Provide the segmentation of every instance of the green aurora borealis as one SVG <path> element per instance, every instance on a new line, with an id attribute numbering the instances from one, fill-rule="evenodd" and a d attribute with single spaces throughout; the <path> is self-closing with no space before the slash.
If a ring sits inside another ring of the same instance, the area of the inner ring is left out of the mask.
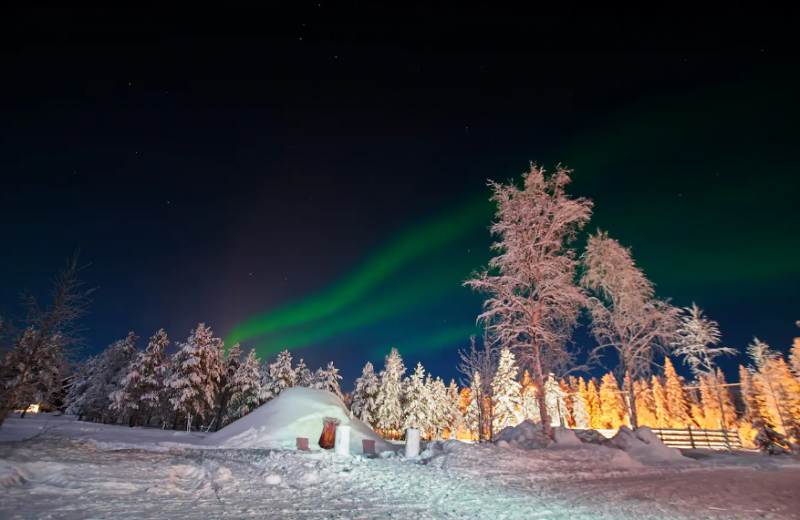
<path id="1" fill-rule="evenodd" d="M 779 92 L 765 92 L 745 82 L 693 95 L 644 101 L 625 110 L 613 111 L 600 123 L 586 124 L 584 132 L 556 152 L 531 157 L 548 167 L 559 161 L 575 169 L 570 194 L 593 198 L 596 212 L 587 230 L 603 229 L 632 249 L 636 259 L 658 286 L 659 294 L 682 306 L 696 300 L 713 314 L 714 307 L 731 306 L 758 293 L 762 298 L 785 294 L 781 281 L 788 279 L 800 280 L 798 241 L 790 239 L 797 223 L 772 216 L 781 205 L 792 205 L 798 188 L 796 159 L 787 153 L 789 145 L 777 130 L 760 125 L 761 116 L 786 102 Z M 406 353 L 420 353 L 465 346 L 473 333 L 481 299 L 461 286 L 463 279 L 489 259 L 487 228 L 493 215 L 485 183 L 474 182 L 467 188 L 476 195 L 470 202 L 412 228 L 381 247 L 348 275 L 311 295 L 251 317 L 234 328 L 225 342 L 246 342 L 264 357 L 285 349 L 324 345 L 333 338 L 361 343 L 377 360 L 393 346 Z M 485 177 L 504 181 L 509 175 L 486 170 Z M 760 334 L 758 330 L 734 334 L 737 340 L 745 334 Z M 518 174 L 527 164 L 515 161 Z M 750 184 L 729 180 L 751 178 Z M 746 151 L 755 148 L 762 150 L 758 155 Z M 767 188 L 772 185 L 785 187 L 777 191 Z M 794 325 L 780 323 L 789 332 Z"/>

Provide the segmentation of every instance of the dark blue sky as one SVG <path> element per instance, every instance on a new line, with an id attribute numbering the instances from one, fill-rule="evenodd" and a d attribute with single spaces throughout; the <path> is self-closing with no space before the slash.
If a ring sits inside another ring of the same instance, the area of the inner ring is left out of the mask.
<path id="1" fill-rule="evenodd" d="M 797 62 L 778 39 L 780 22 L 756 19 L 723 27 L 705 21 L 626 19 L 589 20 L 529 17 L 522 13 L 449 13 L 348 9 L 316 2 L 255 13 L 192 10 L 16 11 L 2 20 L 0 107 L 0 222 L 4 223 L 0 272 L 0 314 L 17 312 L 16 292 L 26 287 L 39 291 L 75 248 L 81 247 L 89 285 L 100 286 L 89 318 L 88 354 L 133 330 L 145 339 L 164 326 L 174 343 L 202 320 L 224 337 L 250 316 L 322 292 L 408 229 L 417 229 L 488 194 L 485 178 L 506 179 L 525 171 L 528 160 L 567 164 L 577 170 L 571 192 L 596 201 L 591 230 L 600 226 L 627 246 L 664 295 L 683 307 L 695 300 L 721 325 L 725 344 L 743 350 L 754 334 L 785 352 L 797 332 L 800 277 L 798 241 Z M 468 338 L 426 347 L 437 334 L 470 326 L 480 307 L 480 299 L 457 284 L 488 258 L 487 220 L 445 247 L 436 247 L 359 302 L 365 308 L 402 295 L 417 280 L 452 280 L 452 289 L 436 289 L 404 312 L 338 333 L 293 353 L 315 367 L 333 358 L 349 385 L 367 360 L 382 363 L 375 349 L 396 345 L 422 345 L 405 356 L 409 367 L 419 360 L 442 377 L 455 377 L 456 351 Z M 742 357 L 725 365 L 731 374 Z"/>

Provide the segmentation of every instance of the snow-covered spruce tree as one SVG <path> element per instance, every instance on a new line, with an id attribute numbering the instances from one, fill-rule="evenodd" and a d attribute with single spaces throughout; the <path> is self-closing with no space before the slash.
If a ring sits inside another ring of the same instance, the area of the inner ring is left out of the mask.
<path id="1" fill-rule="evenodd" d="M 700 380 L 700 395 L 706 427 L 710 429 L 723 428 L 733 428 L 735 423 L 735 410 L 730 393 L 725 387 L 725 378 L 720 368 L 715 368 L 715 374 L 701 377 Z"/>
<path id="2" fill-rule="evenodd" d="M 32 393 L 29 388 L 36 387 L 43 400 L 49 400 L 53 393 L 41 395 L 42 389 L 46 390 L 48 385 L 31 376 L 37 373 L 43 377 L 52 373 L 49 367 L 37 366 L 40 359 L 48 359 L 49 366 L 67 366 L 75 349 L 81 345 L 80 320 L 87 310 L 93 290 L 86 290 L 78 276 L 81 269 L 78 263 L 77 253 L 55 279 L 51 293 L 52 302 L 43 308 L 36 297 L 30 294 L 23 295 L 23 303 L 27 312 L 19 329 L 4 319 L 2 323 L 0 338 L 0 352 L 6 352 L 1 360 L 0 373 L 4 387 L 0 393 L 0 429 L 11 410 L 27 398 L 22 395 Z M 36 332 L 26 340 L 25 335 L 29 329 Z M 52 392 L 62 390 L 59 384 Z"/>
<path id="3" fill-rule="evenodd" d="M 628 248 L 622 246 L 605 232 L 598 231 L 597 235 L 590 236 L 584 253 L 581 258 L 583 265 L 581 285 L 592 291 L 594 295 L 589 301 L 592 332 L 598 343 L 597 352 L 610 348 L 615 349 L 619 358 L 621 376 L 632 380 L 649 375 L 655 354 L 666 354 L 677 339 L 679 310 L 667 302 L 656 298 L 653 284 L 635 263 Z M 628 387 L 628 400 L 631 406 L 630 420 L 633 428 L 638 427 L 633 384 Z"/>
<path id="4" fill-rule="evenodd" d="M 278 396 L 283 390 L 295 386 L 296 380 L 296 374 L 292 367 L 292 357 L 288 350 L 284 350 L 278 354 L 276 361 L 269 365 L 267 386 L 262 386 L 262 393 L 266 399 L 263 400 L 269 400 Z"/>
<path id="5" fill-rule="evenodd" d="M 119 340 L 106 349 L 103 353 L 99 379 L 94 387 L 90 389 L 90 393 L 94 395 L 94 409 L 100 413 L 103 420 L 124 421 L 125 416 L 132 411 L 132 404 L 130 396 L 126 395 L 124 389 L 124 384 L 132 365 L 138 354 L 135 342 L 138 337 L 131 331 L 125 340 Z"/>
<path id="6" fill-rule="evenodd" d="M 225 416 L 222 422 L 226 424 L 244 416 L 259 406 L 259 399 L 261 394 L 259 364 L 255 351 L 251 350 L 244 362 L 240 364 L 230 380 L 228 387 L 230 395 Z"/>
<path id="7" fill-rule="evenodd" d="M 67 396 L 65 402 L 66 407 L 65 413 L 69 415 L 78 415 L 78 420 L 82 420 L 87 408 L 86 403 L 87 392 L 92 383 L 98 364 L 99 357 L 91 356 L 78 365 L 76 373 L 69 385 Z"/>
<path id="8" fill-rule="evenodd" d="M 222 361 L 222 365 L 219 384 L 219 389 L 217 400 L 217 414 L 215 422 L 215 431 L 219 431 L 222 426 L 224 417 L 228 409 L 228 405 L 232 391 L 231 385 L 233 378 L 241 365 L 241 354 L 240 345 L 237 343 L 230 348 Z"/>
<path id="9" fill-rule="evenodd" d="M 703 402 L 704 412 L 706 423 L 717 424 L 729 424 L 728 419 L 725 415 L 723 388 L 717 378 L 716 363 L 715 359 L 722 355 L 737 354 L 735 349 L 719 346 L 721 335 L 716 321 L 707 319 L 697 305 L 693 303 L 692 307 L 684 308 L 685 313 L 681 317 L 678 332 L 676 355 L 684 356 L 684 363 L 689 365 L 693 373 L 701 385 L 701 394 L 705 386 L 711 386 L 711 392 L 716 395 L 716 406 L 709 401 L 709 389 L 705 390 L 705 396 L 701 395 Z M 720 416 L 715 418 L 715 413 Z"/>
<path id="10" fill-rule="evenodd" d="M 186 343 L 178 343 L 179 350 L 174 356 L 173 369 L 166 383 L 175 392 L 170 400 L 174 411 L 187 419 L 187 431 L 190 427 L 194 418 L 198 421 L 206 419 L 212 414 L 221 377 L 223 353 L 223 344 L 204 323 L 200 323 L 196 329 L 192 331 Z"/>
<path id="11" fill-rule="evenodd" d="M 449 413 L 447 397 L 447 387 L 439 376 L 433 381 L 429 372 L 426 382 L 427 394 L 429 399 L 430 421 L 430 438 L 440 440 L 449 424 Z"/>
<path id="12" fill-rule="evenodd" d="M 595 429 L 602 428 L 602 419 L 600 405 L 600 400 L 598 386 L 596 379 L 592 378 L 587 384 L 587 387 L 585 399 L 587 406 L 587 411 L 590 417 L 590 428 Z"/>
<path id="13" fill-rule="evenodd" d="M 755 338 L 753 343 L 748 346 L 748 353 L 753 360 L 752 383 L 755 390 L 761 397 L 765 411 L 780 432 L 788 436 L 794 437 L 796 441 L 800 441 L 800 386 L 794 378 L 788 365 L 780 354 L 771 350 L 769 346 Z"/>
<path id="14" fill-rule="evenodd" d="M 577 388 L 572 390 L 573 392 L 571 396 L 573 408 L 573 419 L 574 417 L 575 428 L 582 429 L 587 429 L 591 427 L 591 418 L 589 413 L 585 396 L 586 394 L 586 384 L 583 378 L 578 378 Z"/>
<path id="15" fill-rule="evenodd" d="M 638 416 L 638 422 L 640 426 L 646 426 L 656 428 L 658 425 L 655 402 L 653 391 L 648 384 L 646 380 L 641 379 L 634 382 L 636 399 L 636 405 Z"/>
<path id="16" fill-rule="evenodd" d="M 756 370 L 751 367 L 747 368 L 741 365 L 739 367 L 739 377 L 742 400 L 745 406 L 744 412 L 738 424 L 738 429 L 741 437 L 751 444 L 753 444 L 758 431 L 765 426 L 774 426 L 768 416 L 765 403 L 763 397 L 758 390 L 753 380 L 753 374 Z"/>
<path id="17" fill-rule="evenodd" d="M 315 375 L 312 385 L 315 388 L 326 390 L 334 394 L 344 401 L 344 397 L 341 391 L 339 380 L 343 379 L 338 373 L 338 369 L 334 366 L 333 362 L 329 362 L 328 366 L 324 369 L 318 369 Z"/>
<path id="18" fill-rule="evenodd" d="M 451 381 L 447 388 L 446 395 L 446 427 L 449 431 L 449 437 L 454 439 L 456 433 L 463 425 L 464 418 L 460 406 L 460 391 L 454 379 L 451 379 Z"/>
<path id="19" fill-rule="evenodd" d="M 373 428 L 376 428 L 377 410 L 377 399 L 380 386 L 380 381 L 374 371 L 373 365 L 368 361 L 362 371 L 362 375 L 356 379 L 355 386 L 352 396 L 352 402 L 351 409 L 354 416 Z"/>
<path id="20" fill-rule="evenodd" d="M 657 376 L 653 375 L 651 379 L 651 385 L 653 393 L 655 413 L 656 413 L 656 426 L 663 428 L 672 426 L 672 420 L 667 402 L 667 399 L 665 390 L 661 380 Z"/>
<path id="21" fill-rule="evenodd" d="M 403 392 L 403 383 L 402 378 L 406 371 L 403 361 L 397 350 L 393 348 L 385 360 L 384 370 L 380 374 L 380 387 L 377 400 L 377 428 L 384 430 L 399 430 L 403 424 L 403 408 L 402 404 Z"/>
<path id="22" fill-rule="evenodd" d="M 508 348 L 502 348 L 497 370 L 492 381 L 492 392 L 494 399 L 493 433 L 497 434 L 506 427 L 515 425 L 517 421 L 517 411 L 521 404 L 521 385 L 517 380 L 518 368 L 515 363 L 515 357 Z"/>
<path id="23" fill-rule="evenodd" d="M 625 424 L 624 403 L 616 379 L 612 373 L 608 373 L 603 376 L 599 390 L 602 427 L 606 429 L 618 429 Z"/>
<path id="24" fill-rule="evenodd" d="M 421 363 L 418 363 L 414 373 L 404 381 L 404 386 L 405 394 L 403 412 L 403 429 L 413 428 L 418 429 L 422 432 L 430 431 L 431 421 L 429 405 L 428 389 L 425 384 L 425 370 Z"/>
<path id="25" fill-rule="evenodd" d="M 496 219 L 490 229 L 498 239 L 491 247 L 496 254 L 487 267 L 464 284 L 487 295 L 483 312 L 478 318 L 501 347 L 515 347 L 529 360 L 542 414 L 543 433 L 552 437 L 550 418 L 547 413 L 544 393 L 545 375 L 562 365 L 572 363 L 572 354 L 567 350 L 568 340 L 586 300 L 584 293 L 574 282 L 577 262 L 571 244 L 590 218 L 592 202 L 583 198 L 572 199 L 566 194 L 565 187 L 570 181 L 570 171 L 559 166 L 553 174 L 545 175 L 545 169 L 531 165 L 531 170 L 523 175 L 524 186 L 520 189 L 513 182 L 506 185 L 492 182 L 493 200 L 497 205 Z"/>
<path id="26" fill-rule="evenodd" d="M 554 374 L 550 373 L 545 384 L 545 400 L 548 414 L 555 423 L 560 426 L 565 426 L 567 413 L 565 405 L 566 394 L 562 390 L 559 382 L 555 379 Z"/>
<path id="27" fill-rule="evenodd" d="M 689 407 L 683 387 L 683 381 L 677 374 L 671 361 L 669 358 L 665 358 L 664 372 L 666 381 L 664 388 L 669 420 L 672 423 L 668 426 L 675 428 L 684 428 L 690 423 L 688 411 Z"/>
<path id="28" fill-rule="evenodd" d="M 166 368 L 166 357 L 164 350 L 170 343 L 164 330 L 160 329 L 155 335 L 151 337 L 145 351 L 139 353 L 134 357 L 127 374 L 123 380 L 120 392 L 120 408 L 131 411 L 130 426 L 136 425 L 140 418 L 144 417 L 144 424 L 148 425 L 152 414 L 157 413 L 160 403 L 160 393 L 164 384 L 164 376 Z"/>
<path id="29" fill-rule="evenodd" d="M 295 386 L 306 387 L 311 387 L 313 380 L 313 375 L 304 362 L 305 361 L 301 358 L 297 365 L 295 369 Z"/>
<path id="30" fill-rule="evenodd" d="M 481 377 L 480 372 L 474 372 L 472 378 L 472 385 L 470 388 L 470 399 L 467 407 L 466 416 L 467 429 L 476 432 L 477 438 L 480 442 L 486 435 L 485 424 L 483 419 L 484 415 L 484 403 Z"/>

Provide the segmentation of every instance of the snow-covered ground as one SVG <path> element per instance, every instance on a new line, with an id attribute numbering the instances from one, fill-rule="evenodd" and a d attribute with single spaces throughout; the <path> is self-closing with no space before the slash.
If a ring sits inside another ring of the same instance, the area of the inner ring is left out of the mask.
<path id="1" fill-rule="evenodd" d="M 797 458 L 763 456 L 757 453 L 733 454 L 696 451 L 681 459 L 654 461 L 635 451 L 626 452 L 596 445 L 563 446 L 531 450 L 456 442 L 432 443 L 418 459 L 341 457 L 319 450 L 304 453 L 288 450 L 251 449 L 214 447 L 200 434 L 74 422 L 73 418 L 42 415 L 8 419 L 0 432 L 0 519 L 179 519 L 248 518 L 315 519 L 319 518 L 486 519 L 599 519 L 800 518 L 800 463 Z"/>

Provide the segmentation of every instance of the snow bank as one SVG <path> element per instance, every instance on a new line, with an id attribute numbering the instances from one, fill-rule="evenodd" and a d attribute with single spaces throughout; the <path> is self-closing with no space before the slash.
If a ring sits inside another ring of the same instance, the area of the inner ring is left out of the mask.
<path id="1" fill-rule="evenodd" d="M 639 427 L 635 432 L 626 426 L 622 426 L 616 435 L 610 439 L 611 443 L 616 447 L 626 452 L 637 460 L 644 462 L 656 462 L 680 460 L 686 460 L 678 449 L 667 447 L 652 431 L 649 427 Z"/>
<path id="2" fill-rule="evenodd" d="M 279 396 L 247 415 L 206 438 L 206 443 L 213 446 L 239 448 L 265 448 L 296 449 L 296 438 L 308 438 L 310 447 L 317 447 L 323 428 L 324 418 L 334 418 L 351 427 L 350 438 L 350 449 L 352 453 L 363 453 L 362 439 L 374 440 L 377 452 L 392 450 L 392 445 L 385 441 L 366 424 L 355 418 L 351 419 L 349 411 L 339 398 L 328 391 L 301 387 L 294 387 L 283 391 Z"/>

